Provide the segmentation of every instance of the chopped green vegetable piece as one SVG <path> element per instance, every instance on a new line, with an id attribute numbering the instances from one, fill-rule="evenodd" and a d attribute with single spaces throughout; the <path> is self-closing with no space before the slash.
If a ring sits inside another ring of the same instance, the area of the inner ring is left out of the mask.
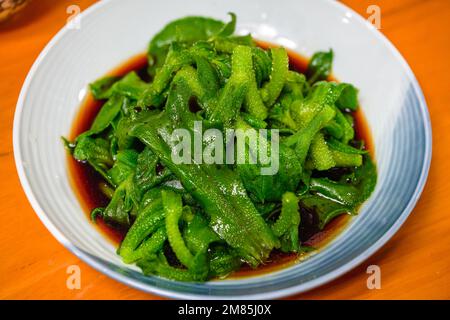
<path id="1" fill-rule="evenodd" d="M 184 266 L 196 273 L 199 273 L 201 267 L 199 264 L 198 256 L 194 256 L 187 247 L 178 226 L 182 213 L 182 201 L 181 196 L 171 191 L 162 191 L 162 197 L 165 213 L 165 223 L 169 242 L 177 257 Z"/>
<path id="2" fill-rule="evenodd" d="M 97 99 L 97 100 L 110 98 L 111 94 L 111 88 L 119 79 L 120 81 L 120 77 L 113 77 L 109 76 L 100 79 L 90 84 L 89 87 L 90 91 L 95 99 Z"/>
<path id="3" fill-rule="evenodd" d="M 313 55 L 309 63 L 307 73 L 309 80 L 308 80 L 311 85 L 318 81 L 327 79 L 327 77 L 331 74 L 333 55 L 333 51 L 329 50 L 328 52 L 318 52 Z"/>
<path id="4" fill-rule="evenodd" d="M 272 229 L 274 233 L 277 237 L 281 237 L 281 247 L 282 251 L 287 252 L 298 252 L 300 243 L 299 242 L 298 230 L 300 222 L 300 214 L 298 208 L 298 199 L 293 192 L 288 192 L 283 194 L 282 201 L 282 207 L 280 215 L 276 222 L 272 225 Z"/>

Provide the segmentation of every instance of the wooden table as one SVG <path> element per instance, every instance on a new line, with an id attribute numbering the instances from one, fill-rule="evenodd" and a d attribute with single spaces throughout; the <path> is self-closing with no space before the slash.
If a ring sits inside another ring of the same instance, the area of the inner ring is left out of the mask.
<path id="1" fill-rule="evenodd" d="M 381 30 L 397 47 L 412 67 L 422 87 L 430 110 L 433 129 L 433 159 L 428 181 L 422 196 L 413 212 L 399 232 L 377 253 L 367 261 L 341 278 L 319 288 L 293 298 L 312 299 L 450 299 L 450 180 L 450 88 L 447 77 L 450 72 L 449 52 L 450 48 L 450 0 L 381 0 L 345 0 L 344 2 L 364 16 L 369 5 L 376 4 L 381 8 Z M 94 0 L 36 0 L 12 21 L 0 26 L 0 241 L 0 299 L 155 299 L 160 298 L 133 289 L 113 280 L 91 268 L 69 252 L 47 231 L 30 206 L 19 183 L 13 159 L 12 134 L 13 115 L 20 89 L 28 71 L 41 50 L 67 20 L 66 7 L 76 4 L 85 10 Z M 381 266 L 381 290 L 368 290 L 366 284 L 367 278 L 366 267 L 372 264 Z M 79 265 L 81 269 L 81 290 L 69 290 L 66 286 L 67 275 L 66 270 L 69 265 Z"/>

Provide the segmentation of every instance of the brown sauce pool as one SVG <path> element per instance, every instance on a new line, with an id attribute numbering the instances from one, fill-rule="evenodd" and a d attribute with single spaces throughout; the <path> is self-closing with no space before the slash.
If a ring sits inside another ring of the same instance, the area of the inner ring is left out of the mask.
<path id="1" fill-rule="evenodd" d="M 100 191 L 100 184 L 104 183 L 102 177 L 86 163 L 78 162 L 68 154 L 68 161 L 69 175 L 74 189 L 83 209 L 86 213 L 88 219 L 92 209 L 106 206 L 110 200 Z M 237 278 L 255 276 L 279 270 L 304 259 L 309 253 L 291 254 L 274 251 L 265 264 L 253 269 L 245 265 L 237 271 L 227 278 Z M 335 218 L 321 231 L 309 231 L 310 236 L 302 241 L 302 244 L 314 247 L 316 252 L 325 246 L 337 236 L 346 226 L 351 217 L 344 214 Z M 104 102 L 95 100 L 89 92 L 76 117 L 68 138 L 72 141 L 81 133 L 88 130 Z M 106 75 L 113 76 L 123 76 L 131 71 L 135 71 L 144 78 L 145 71 L 147 67 L 147 55 L 143 53 L 133 57 Z M 352 113 L 355 120 L 355 139 L 365 141 L 365 148 L 374 156 L 373 143 L 367 123 L 362 111 L 358 107 L 358 111 Z M 120 244 L 126 234 L 126 230 L 119 230 L 109 226 L 99 217 L 96 224 L 100 232 L 116 245 Z M 308 65 L 308 59 L 288 49 L 290 68 L 301 73 L 305 73 Z M 269 48 L 274 45 L 258 40 L 258 45 L 265 49 Z M 330 76 L 328 81 L 337 81 L 334 77 Z"/>

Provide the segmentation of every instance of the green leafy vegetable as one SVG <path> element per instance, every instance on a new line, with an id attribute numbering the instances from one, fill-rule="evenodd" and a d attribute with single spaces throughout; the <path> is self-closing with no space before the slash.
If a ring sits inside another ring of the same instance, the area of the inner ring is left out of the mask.
<path id="1" fill-rule="evenodd" d="M 281 249 L 285 252 L 298 252 L 300 247 L 298 232 L 300 221 L 300 215 L 298 205 L 298 199 L 293 192 L 288 192 L 283 194 L 282 201 L 282 209 L 279 217 L 276 222 L 272 225 L 272 229 L 275 235 L 281 238 Z"/>
<path id="2" fill-rule="evenodd" d="M 312 84 L 318 81 L 322 80 L 326 80 L 331 73 L 333 57 L 333 51 L 329 50 L 328 52 L 318 52 L 313 55 L 309 63 L 307 73 L 309 77 L 309 83 Z"/>
<path id="3" fill-rule="evenodd" d="M 232 12 L 228 23 L 205 17 L 187 17 L 171 22 L 155 35 L 148 47 L 148 70 L 132 71 L 122 77 L 107 76 L 90 84 L 91 95 L 103 104 L 89 129 L 71 141 L 63 139 L 64 145 L 73 158 L 91 167 L 103 178 L 98 187 L 108 201 L 104 206 L 92 209 L 92 220 L 101 219 L 113 227 L 127 232 L 117 251 L 125 263 L 136 263 L 145 274 L 181 281 L 203 282 L 215 278 L 225 278 L 244 265 L 255 268 L 269 261 L 274 251 L 301 254 L 315 249 L 301 245 L 340 214 L 356 214 L 358 209 L 374 190 L 377 178 L 376 168 L 363 141 L 356 140 L 353 112 L 358 109 L 358 90 L 351 84 L 326 81 L 331 74 L 333 51 L 314 53 L 305 74 L 291 70 L 287 50 L 279 46 L 266 50 L 258 47 L 250 35 L 235 36 L 236 17 Z M 228 150 L 228 146 L 239 139 L 237 132 L 252 132 L 258 132 L 253 141 L 249 135 L 241 141 L 244 150 Z M 176 160 L 174 155 L 180 156 L 180 141 L 188 146 L 181 148 L 183 161 Z M 218 143 L 208 159 L 207 152 L 212 142 Z M 264 154 L 271 162 L 263 162 Z M 230 156 L 234 161 L 224 163 Z"/>
<path id="4" fill-rule="evenodd" d="M 182 43 L 188 45 L 203 40 L 207 40 L 215 36 L 222 35 L 226 36 L 227 33 L 234 32 L 235 16 L 232 16 L 232 23 L 225 26 L 223 22 L 209 18 L 199 17 L 188 17 L 176 20 L 170 23 L 151 40 L 148 50 L 150 66 L 152 74 L 157 68 L 162 67 L 170 45 L 175 42 Z"/>

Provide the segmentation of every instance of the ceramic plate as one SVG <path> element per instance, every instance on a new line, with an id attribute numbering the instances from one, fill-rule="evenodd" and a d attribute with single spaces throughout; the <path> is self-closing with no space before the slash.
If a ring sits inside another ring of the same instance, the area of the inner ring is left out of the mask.
<path id="1" fill-rule="evenodd" d="M 16 163 L 21 182 L 29 200 L 42 221 L 54 236 L 71 251 L 93 267 L 111 277 L 136 288 L 159 295 L 180 298 L 275 298 L 305 291 L 334 279 L 358 265 L 390 239 L 406 219 L 417 201 L 425 183 L 431 158 L 431 131 L 428 111 L 420 88 L 410 68 L 392 44 L 359 15 L 338 2 L 321 0 L 287 0 L 283 1 L 239 0 L 199 0 L 191 1 L 177 0 L 153 1 L 141 0 L 129 1 L 112 0 L 99 2 L 82 13 L 78 29 L 64 27 L 45 48 L 33 66 L 23 86 L 17 106 L 14 124 L 14 149 Z M 308 57 L 318 50 L 333 49 L 335 53 L 334 74 L 340 80 L 354 84 L 360 91 L 360 102 L 373 136 L 379 177 L 377 188 L 360 212 L 337 238 L 319 252 L 305 261 L 282 270 L 252 278 L 201 283 L 181 283 L 160 278 L 143 276 L 136 267 L 123 264 L 115 252 L 115 248 L 86 217 L 70 183 L 66 155 L 59 136 L 68 134 L 80 105 L 86 94 L 87 84 L 101 76 L 134 55 L 144 51 L 150 38 L 169 21 L 188 15 L 204 15 L 226 20 L 229 11 L 238 14 L 238 33 L 251 32 L 255 38 L 280 44 Z"/>

